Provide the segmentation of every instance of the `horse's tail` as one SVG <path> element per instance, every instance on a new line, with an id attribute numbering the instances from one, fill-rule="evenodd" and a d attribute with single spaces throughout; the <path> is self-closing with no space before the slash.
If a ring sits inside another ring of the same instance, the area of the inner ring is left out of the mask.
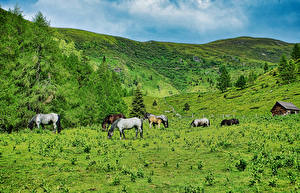
<path id="1" fill-rule="evenodd" d="M 60 121 L 61 119 L 60 115 L 56 115 L 58 116 L 58 119 L 56 123 L 57 127 L 58 130 L 57 130 L 59 134 L 61 131 L 62 130 Z"/>
<path id="2" fill-rule="evenodd" d="M 141 129 L 143 132 L 143 119 L 141 119 Z"/>

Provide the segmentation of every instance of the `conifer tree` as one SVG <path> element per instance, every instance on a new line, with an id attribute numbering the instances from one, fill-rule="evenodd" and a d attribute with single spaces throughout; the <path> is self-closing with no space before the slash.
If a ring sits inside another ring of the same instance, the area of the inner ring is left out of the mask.
<path id="1" fill-rule="evenodd" d="M 245 75 L 241 75 L 241 77 L 240 75 L 236 83 L 235 82 L 235 86 L 241 89 L 244 89 L 246 85 L 246 80 L 244 76 Z"/>
<path id="2" fill-rule="evenodd" d="M 135 117 L 143 117 L 146 112 L 146 109 L 144 103 L 143 97 L 140 86 L 137 86 L 137 87 L 134 93 L 134 97 L 132 103 L 132 108 L 130 114 L 130 116 Z"/>
<path id="3" fill-rule="evenodd" d="M 296 80 L 296 66 L 294 60 L 292 60 L 292 59 L 288 61 L 284 55 L 283 55 L 280 60 L 279 69 L 279 75 L 282 80 L 284 83 L 288 83 L 292 82 Z"/>
<path id="4" fill-rule="evenodd" d="M 268 63 L 266 62 L 265 61 L 264 68 L 264 72 L 266 73 L 269 69 Z"/>
<path id="5" fill-rule="evenodd" d="M 158 101 L 154 100 L 152 105 L 155 106 L 157 106 L 157 102 Z"/>
<path id="6" fill-rule="evenodd" d="M 190 106 L 187 102 L 186 104 L 185 102 L 183 110 L 185 111 L 189 111 L 190 110 Z"/>
<path id="7" fill-rule="evenodd" d="M 224 65 L 219 68 L 220 75 L 217 79 L 217 88 L 223 92 L 224 92 L 228 89 L 227 88 L 231 86 L 230 79 L 231 79 L 229 74 L 225 66 Z"/>
<path id="8" fill-rule="evenodd" d="M 257 76 L 254 71 L 251 71 L 248 76 L 248 82 L 252 84 L 254 83 L 254 82 L 257 78 Z"/>
<path id="9" fill-rule="evenodd" d="M 297 61 L 300 59 L 300 48 L 299 44 L 295 44 L 291 54 L 292 59 L 296 62 Z"/>

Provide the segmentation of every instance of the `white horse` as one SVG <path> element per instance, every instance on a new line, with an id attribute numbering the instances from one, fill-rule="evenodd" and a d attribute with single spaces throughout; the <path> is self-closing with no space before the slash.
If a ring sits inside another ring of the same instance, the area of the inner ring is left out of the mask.
<path id="1" fill-rule="evenodd" d="M 44 130 L 44 125 L 54 124 L 53 125 L 54 127 L 54 131 L 52 132 L 56 133 L 56 129 L 57 130 L 59 134 L 61 130 L 62 129 L 60 123 L 60 115 L 59 115 L 55 113 L 52 113 L 48 114 L 39 114 L 35 115 L 30 121 L 29 120 L 28 127 L 32 130 L 34 126 L 34 122 L 36 124 L 38 128 L 40 128 L 40 124 Z"/>
<path id="2" fill-rule="evenodd" d="M 195 127 L 204 126 L 202 127 L 210 126 L 210 122 L 207 118 L 203 118 L 201 119 L 197 119 L 193 120 L 191 124 L 189 125 Z"/>
<path id="3" fill-rule="evenodd" d="M 124 129 L 131 129 L 134 127 L 136 130 L 136 139 L 138 135 L 138 131 L 140 133 L 140 137 L 143 138 L 143 120 L 136 117 L 133 118 L 129 118 L 127 119 L 121 118 L 116 120 L 112 125 L 108 132 L 108 137 L 109 139 L 112 137 L 114 129 L 117 128 L 119 129 L 120 133 L 120 141 L 122 138 L 122 134 L 124 139 L 125 139 Z"/>

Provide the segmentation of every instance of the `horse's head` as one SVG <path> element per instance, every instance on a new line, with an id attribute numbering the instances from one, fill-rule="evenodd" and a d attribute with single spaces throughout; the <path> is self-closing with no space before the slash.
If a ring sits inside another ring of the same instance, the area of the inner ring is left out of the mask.
<path id="1" fill-rule="evenodd" d="M 109 130 L 108 131 L 108 139 L 111 139 L 112 135 L 113 137 L 113 132 L 115 128 L 116 128 L 118 123 L 118 122 L 123 118 L 119 119 L 113 122 Z"/>
<path id="2" fill-rule="evenodd" d="M 111 138 L 113 135 L 113 131 L 109 130 L 108 133 L 108 139 L 112 139 Z"/>
<path id="3" fill-rule="evenodd" d="M 144 114 L 144 118 L 142 119 L 148 119 L 150 115 L 150 113 L 145 112 Z"/>
<path id="4" fill-rule="evenodd" d="M 34 121 L 32 120 L 31 119 L 28 123 L 28 128 L 32 130 L 34 126 Z"/>
<path id="5" fill-rule="evenodd" d="M 106 130 L 106 122 L 104 120 L 102 123 L 102 130 Z"/>
<path id="6" fill-rule="evenodd" d="M 165 128 L 168 128 L 168 120 L 161 119 L 163 124 Z"/>
<path id="7" fill-rule="evenodd" d="M 234 124 L 239 124 L 239 120 L 238 119 L 234 119 Z"/>

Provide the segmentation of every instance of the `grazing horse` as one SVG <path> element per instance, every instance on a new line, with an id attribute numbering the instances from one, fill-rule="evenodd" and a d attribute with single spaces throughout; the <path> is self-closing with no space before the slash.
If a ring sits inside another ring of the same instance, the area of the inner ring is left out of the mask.
<path id="1" fill-rule="evenodd" d="M 124 129 L 131 129 L 134 127 L 136 130 L 136 139 L 138 135 L 138 131 L 140 133 L 140 137 L 143 138 L 143 120 L 136 117 L 133 118 L 129 118 L 127 119 L 121 118 L 115 121 L 112 125 L 108 132 L 108 136 L 109 140 L 113 135 L 113 132 L 115 128 L 118 128 L 120 133 L 120 141 L 122 138 L 122 134 L 124 139 L 125 139 Z"/>
<path id="2" fill-rule="evenodd" d="M 206 127 L 210 126 L 210 122 L 207 118 L 203 118 L 201 119 L 197 119 L 193 120 L 191 124 L 190 123 L 191 128 L 192 126 L 195 127 L 200 127 L 198 126 Z"/>
<path id="3" fill-rule="evenodd" d="M 110 124 L 111 125 L 114 121 L 115 121 L 120 118 L 125 118 L 123 119 L 127 118 L 122 114 L 109 114 L 111 115 L 107 115 L 104 119 L 102 123 L 102 130 L 105 131 L 106 131 L 107 127 L 106 127 L 108 123 L 108 129 Z"/>
<path id="4" fill-rule="evenodd" d="M 221 122 L 221 126 L 226 125 L 231 126 L 229 125 L 239 124 L 239 120 L 237 119 L 230 119 L 228 120 L 226 119 Z"/>
<path id="5" fill-rule="evenodd" d="M 44 125 L 46 125 L 53 124 L 54 128 L 54 131 L 52 132 L 56 133 L 56 129 L 58 133 L 60 133 L 62 129 L 61 127 L 60 120 L 60 115 L 59 115 L 55 113 L 52 113 L 48 114 L 37 114 L 29 121 L 28 126 L 32 131 L 33 128 L 35 123 L 39 129 L 40 128 L 40 124 L 44 130 Z"/>
<path id="6" fill-rule="evenodd" d="M 153 124 L 155 126 L 157 123 L 159 128 L 160 128 L 160 124 L 163 123 L 164 127 L 167 128 L 168 128 L 168 119 L 165 115 L 161 115 L 157 116 L 149 113 L 145 113 L 144 119 L 148 119 L 149 123 L 149 126 L 151 129 Z"/>

